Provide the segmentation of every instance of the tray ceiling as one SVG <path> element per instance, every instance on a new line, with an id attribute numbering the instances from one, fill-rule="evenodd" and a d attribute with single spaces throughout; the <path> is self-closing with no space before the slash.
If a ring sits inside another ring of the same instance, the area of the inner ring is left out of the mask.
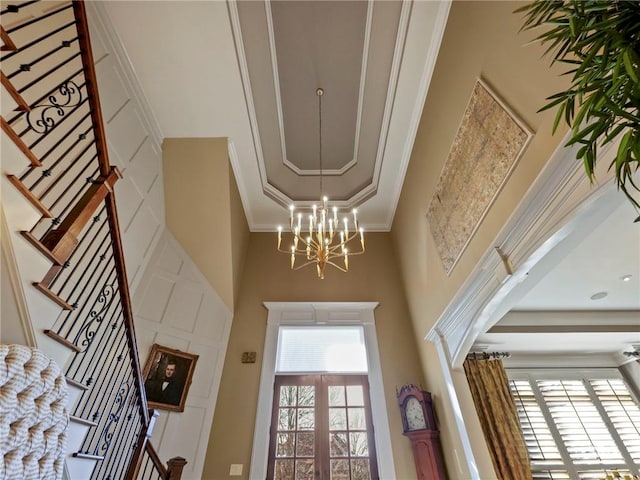
<path id="1" fill-rule="evenodd" d="M 323 87 L 323 193 L 341 208 L 359 207 L 364 229 L 385 231 L 390 229 L 449 9 L 450 2 L 377 1 L 246 1 L 218 2 L 149 1 L 141 2 L 103 2 L 99 8 L 136 76 L 132 80 L 143 92 L 159 137 L 229 137 L 229 155 L 251 231 L 273 231 L 288 215 L 286 208 L 292 201 L 314 202 L 320 198 L 319 178 L 318 109 L 316 88 Z M 149 55 L 161 45 L 162 55 Z"/>

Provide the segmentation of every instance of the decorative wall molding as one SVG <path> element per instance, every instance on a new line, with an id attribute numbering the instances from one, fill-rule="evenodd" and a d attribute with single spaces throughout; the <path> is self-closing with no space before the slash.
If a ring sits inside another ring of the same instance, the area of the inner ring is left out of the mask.
<path id="1" fill-rule="evenodd" d="M 415 104 L 408 126 L 398 126 L 406 129 L 404 145 L 397 167 L 401 173 L 397 176 L 397 181 L 392 190 L 393 194 L 388 197 L 392 199 L 394 205 L 389 211 L 389 216 L 386 222 L 390 230 L 400 197 L 401 192 L 418 128 L 422 115 L 427 94 L 432 77 L 447 21 L 451 5 L 451 0 L 444 0 L 437 3 L 437 12 L 435 16 L 434 27 L 431 37 L 425 43 L 429 48 L 421 75 L 417 94 L 414 99 Z M 411 16 L 415 23 L 410 21 L 408 26 L 407 37 L 415 35 L 414 31 L 418 28 L 420 19 L 431 14 L 423 8 L 430 2 L 423 2 L 417 1 L 412 5 Z M 396 129 L 390 128 L 387 137 L 394 137 L 397 133 Z M 408 54 L 405 44 L 403 48 L 403 56 Z M 397 79 L 400 84 L 402 71 Z"/>
<path id="2" fill-rule="evenodd" d="M 4 320 L 3 324 L 7 327 L 8 322 L 12 328 L 19 326 L 22 332 L 10 332 L 13 338 L 21 336 L 24 337 L 26 345 L 33 347 L 37 346 L 36 334 L 33 327 L 23 286 L 11 239 L 10 231 L 5 218 L 4 209 L 0 204 L 0 237 L 3 239 L 0 243 L 0 261 L 2 264 L 2 269 L 5 270 L 10 281 L 10 289 L 15 301 L 15 305 L 19 318 L 15 321 Z"/>
<path id="3" fill-rule="evenodd" d="M 575 159 L 576 148 L 564 148 L 568 135 L 562 141 L 536 180 L 467 279 L 427 335 L 426 340 L 435 341 L 440 337 L 446 342 L 451 353 L 450 361 L 454 368 L 459 368 L 475 339 L 509 310 L 504 301 L 510 292 L 525 279 L 529 270 L 573 231 L 580 222 L 591 216 L 609 214 L 620 202 L 608 167 L 617 149 L 617 144 L 611 144 L 601 150 L 597 165 L 596 177 L 600 182 L 592 185 L 584 172 L 582 164 Z M 498 246 L 503 256 L 507 258 L 512 268 L 512 274 L 505 271 L 502 257 L 495 251 Z"/>
<path id="4" fill-rule="evenodd" d="M 557 370 L 560 369 L 578 369 L 582 372 L 585 368 L 617 368 L 620 364 L 617 354 L 607 354 L 603 353 L 595 354 L 582 354 L 556 355 L 547 353 L 538 355 L 530 354 L 512 354 L 510 358 L 503 360 L 504 365 L 506 369 L 516 371 L 520 369 L 531 371 L 531 366 L 535 364 L 536 370 L 541 369 Z"/>
<path id="5" fill-rule="evenodd" d="M 130 95 L 134 98 L 136 103 L 143 112 L 143 119 L 149 131 L 152 133 L 155 146 L 160 151 L 164 136 L 141 86 L 131 62 L 127 54 L 123 44 L 107 12 L 105 5 L 101 2 L 87 2 L 87 10 L 90 20 L 96 21 L 92 26 L 98 28 L 103 34 L 103 40 L 107 42 L 110 49 L 113 53 L 124 76 Z"/>
<path id="6" fill-rule="evenodd" d="M 284 325 L 367 325 L 376 323 L 373 313 L 379 302 L 263 302 L 269 313 L 267 324 Z"/>
<path id="7" fill-rule="evenodd" d="M 170 458 L 178 455 L 189 459 L 182 478 L 195 480 L 201 478 L 213 419 L 231 326 L 232 314 L 176 239 L 164 228 L 159 241 L 132 299 L 135 313 L 135 323 L 141 362 L 145 361 L 154 342 L 200 356 L 194 372 L 193 381 L 186 400 L 184 413 L 161 411 L 153 433 L 152 442 L 161 458 Z"/>
<path id="8" fill-rule="evenodd" d="M 472 447 L 472 443 L 465 425 L 463 411 L 461 406 L 453 377 L 450 359 L 450 354 L 446 343 L 441 336 L 436 336 L 432 341 L 436 346 L 437 352 L 441 367 L 449 402 L 453 411 L 457 429 L 456 430 L 460 438 L 460 442 L 463 448 L 464 456 L 471 480 L 481 480 Z M 456 458 L 459 460 L 456 452 Z M 464 473 L 460 470 L 460 474 Z"/>

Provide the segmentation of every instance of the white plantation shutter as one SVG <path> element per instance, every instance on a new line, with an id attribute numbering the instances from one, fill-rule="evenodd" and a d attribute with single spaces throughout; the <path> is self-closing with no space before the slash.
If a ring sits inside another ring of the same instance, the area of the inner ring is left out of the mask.
<path id="1" fill-rule="evenodd" d="M 528 380 L 511 380 L 511 388 L 517 408 L 522 429 L 531 462 L 541 467 L 561 464 L 562 460 L 554 439 L 548 427 L 541 409 L 536 399 L 530 384 Z"/>
<path id="2" fill-rule="evenodd" d="M 546 380 L 539 380 L 537 383 L 558 430 L 571 458 L 575 464 L 590 464 L 599 463 L 617 465 L 623 462 L 623 458 L 615 442 L 583 384 L 581 380 L 564 380 L 560 381 Z"/>
<path id="3" fill-rule="evenodd" d="M 598 480 L 616 471 L 623 475 L 640 473 L 640 409 L 617 372 L 589 372 L 588 376 L 547 371 L 543 372 L 516 373 L 512 370 L 510 384 L 530 458 L 534 480 Z"/>
<path id="4" fill-rule="evenodd" d="M 598 398 L 619 435 L 626 449 L 635 463 L 640 463 L 640 410 L 623 381 L 618 379 L 612 379 L 610 380 L 591 380 L 590 383 Z"/>

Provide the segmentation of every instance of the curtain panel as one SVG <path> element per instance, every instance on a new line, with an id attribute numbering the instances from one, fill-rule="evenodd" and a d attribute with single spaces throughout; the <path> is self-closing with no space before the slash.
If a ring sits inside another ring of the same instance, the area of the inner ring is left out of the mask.
<path id="1" fill-rule="evenodd" d="M 497 476 L 500 480 L 532 480 L 532 474 L 528 454 L 520 426 L 518 415 L 509 387 L 508 378 L 501 359 L 467 359 L 464 363 L 464 367 L 474 403 L 476 408 Z"/>

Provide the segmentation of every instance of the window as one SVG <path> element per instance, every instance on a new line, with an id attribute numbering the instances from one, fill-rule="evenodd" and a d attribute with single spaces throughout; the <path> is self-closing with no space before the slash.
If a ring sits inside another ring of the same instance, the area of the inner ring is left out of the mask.
<path id="1" fill-rule="evenodd" d="M 363 328 L 359 326 L 351 326 L 295 327 L 287 326 L 279 329 L 276 371 L 281 373 L 302 372 L 319 372 L 364 373 L 368 372 Z"/>
<path id="2" fill-rule="evenodd" d="M 522 429 L 529 453 L 534 479 L 538 480 L 589 480 L 602 479 L 616 471 L 623 475 L 640 475 L 640 410 L 617 370 L 600 370 L 591 372 L 569 373 L 530 372 L 522 373 L 509 372 L 511 390 L 516 404 Z"/>
<path id="3" fill-rule="evenodd" d="M 276 377 L 275 385 L 267 476 L 267 480 L 325 480 L 369 480 L 378 478 L 369 398 L 367 377 L 363 375 L 281 375 Z"/>

